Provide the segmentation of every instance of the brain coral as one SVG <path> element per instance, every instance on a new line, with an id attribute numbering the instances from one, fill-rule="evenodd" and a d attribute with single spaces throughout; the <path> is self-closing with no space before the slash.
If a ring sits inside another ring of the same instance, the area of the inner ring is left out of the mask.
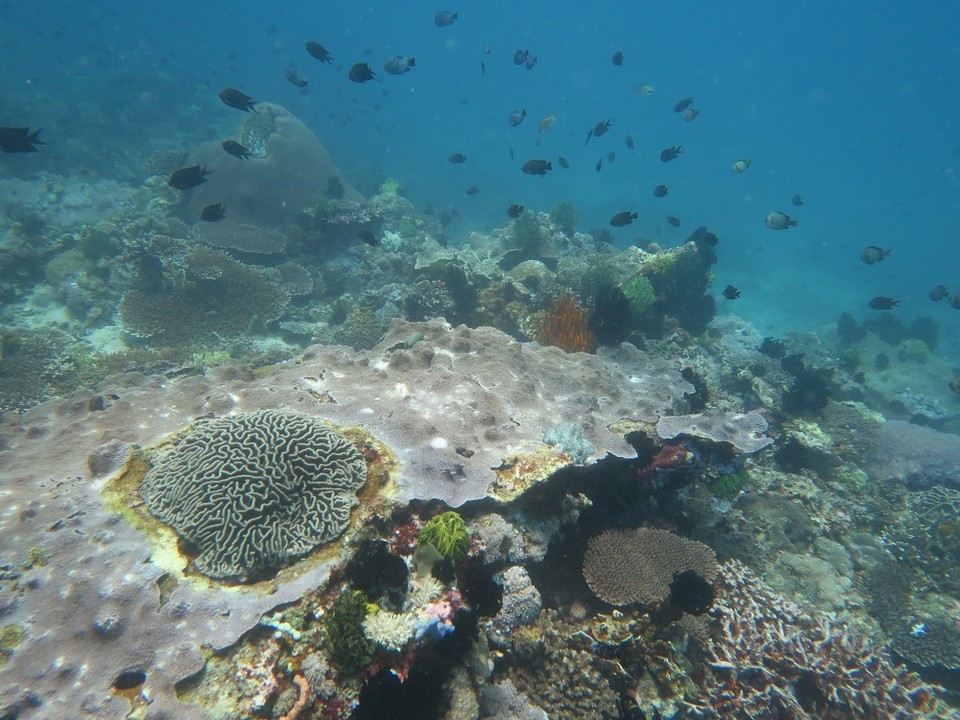
<path id="1" fill-rule="evenodd" d="M 316 547 L 342 534 L 348 523 L 351 510 L 358 504 L 355 494 L 366 481 L 366 467 L 362 456 L 347 439 L 312 416 L 299 413 L 266 410 L 203 422 L 178 440 L 173 447 L 158 458 L 139 488 L 147 509 L 200 551 L 193 564 L 199 572 L 214 578 L 244 581 L 254 580 L 312 551 Z"/>
<path id="2" fill-rule="evenodd" d="M 645 528 L 626 530 L 609 530 L 591 539 L 584 557 L 583 574 L 589 586 L 598 598 L 613 605 L 626 605 L 637 602 L 647 605 L 660 605 L 670 594 L 670 587 L 675 575 L 691 570 L 709 582 L 713 580 L 718 570 L 716 556 L 713 550 L 702 543 L 679 536 L 665 530 Z"/>

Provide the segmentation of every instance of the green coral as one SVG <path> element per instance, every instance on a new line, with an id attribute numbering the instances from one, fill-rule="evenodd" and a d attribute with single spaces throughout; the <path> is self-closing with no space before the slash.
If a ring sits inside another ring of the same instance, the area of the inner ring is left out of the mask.
<path id="1" fill-rule="evenodd" d="M 627 283 L 623 288 L 623 292 L 630 302 L 631 309 L 635 315 L 640 316 L 644 315 L 654 303 L 656 299 L 656 295 L 652 284 L 646 275 L 640 274 Z"/>
<path id="2" fill-rule="evenodd" d="M 711 492 L 719 499 L 729 501 L 733 501 L 750 483 L 750 479 L 748 471 L 744 468 L 740 468 L 734 472 L 725 474 L 717 477 L 708 482 L 708 486 Z"/>
<path id="3" fill-rule="evenodd" d="M 401 182 L 397 178 L 389 177 L 381 184 L 379 191 L 380 194 L 398 194 L 402 186 Z"/>
<path id="4" fill-rule="evenodd" d="M 898 351 L 897 356 L 898 360 L 902 362 L 911 362 L 919 364 L 925 364 L 930 360 L 931 354 L 928 345 L 921 339 L 911 338 L 903 341 Z"/>
<path id="5" fill-rule="evenodd" d="M 573 205 L 570 201 L 563 201 L 556 206 L 550 213 L 550 220 L 561 229 L 563 233 L 569 237 L 574 235 L 578 219 L 578 215 Z"/>
<path id="6" fill-rule="evenodd" d="M 418 539 L 421 544 L 427 543 L 433 546 L 446 558 L 454 562 L 461 560 L 466 556 L 469 548 L 469 534 L 466 526 L 461 516 L 452 510 L 437 516 L 428 521 L 419 532 Z"/>
<path id="7" fill-rule="evenodd" d="M 361 591 L 344 592 L 334 601 L 326 618 L 324 644 L 330 659 L 340 672 L 346 675 L 356 675 L 370 664 L 373 658 L 374 646 L 364 633 L 363 623 L 368 611 L 368 604 L 365 595 Z"/>
<path id="8" fill-rule="evenodd" d="M 514 223 L 513 230 L 513 236 L 517 247 L 529 250 L 536 250 L 541 245 L 541 229 L 535 213 L 526 209 Z"/>
<path id="9" fill-rule="evenodd" d="M 1 667 L 8 657 L 12 655 L 17 646 L 21 644 L 25 637 L 25 631 L 21 626 L 11 624 L 0 628 L 0 665 Z"/>

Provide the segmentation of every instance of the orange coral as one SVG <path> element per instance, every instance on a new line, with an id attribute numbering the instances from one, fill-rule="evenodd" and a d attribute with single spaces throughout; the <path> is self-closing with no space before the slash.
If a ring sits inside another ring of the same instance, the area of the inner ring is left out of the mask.
<path id="1" fill-rule="evenodd" d="M 553 345 L 569 352 L 590 352 L 594 346 L 594 338 L 588 327 L 586 314 L 579 306 L 575 298 L 571 296 L 564 296 L 555 300 L 552 305 L 538 321 L 536 331 L 536 340 L 545 345 Z"/>

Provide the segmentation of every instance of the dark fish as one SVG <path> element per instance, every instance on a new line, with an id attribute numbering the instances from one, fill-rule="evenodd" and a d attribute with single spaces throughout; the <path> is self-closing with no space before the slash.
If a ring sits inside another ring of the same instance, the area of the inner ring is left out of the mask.
<path id="1" fill-rule="evenodd" d="M 673 110 L 677 113 L 681 113 L 692 105 L 694 98 L 692 97 L 688 97 L 677 102 L 674 106 Z"/>
<path id="2" fill-rule="evenodd" d="M 523 164 L 521 169 L 525 174 L 532 175 L 545 175 L 548 171 L 552 170 L 552 164 L 548 161 L 540 159 L 532 159 Z"/>
<path id="3" fill-rule="evenodd" d="M 453 212 L 448 210 L 444 210 L 439 217 L 439 221 L 442 228 L 445 228 L 449 226 L 455 216 Z"/>
<path id="4" fill-rule="evenodd" d="M 415 64 L 415 58 L 398 55 L 394 55 L 387 59 L 384 64 L 384 69 L 388 74 L 399 75 L 409 71 Z"/>
<path id="5" fill-rule="evenodd" d="M 459 16 L 458 12 L 438 11 L 434 18 L 435 25 L 439 27 L 446 27 L 452 25 L 457 20 Z"/>
<path id="6" fill-rule="evenodd" d="M 665 148 L 661 153 L 660 158 L 661 162 L 668 162 L 678 157 L 682 153 L 681 146 L 671 146 L 673 147 Z"/>
<path id="7" fill-rule="evenodd" d="M 634 140 L 631 135 L 625 135 L 624 142 L 628 149 L 634 149 L 635 145 Z"/>
<path id="8" fill-rule="evenodd" d="M 201 213 L 201 219 L 210 222 L 217 222 L 223 220 L 226 216 L 225 209 L 222 203 L 216 203 L 204 207 Z"/>
<path id="9" fill-rule="evenodd" d="M 595 165 L 595 169 L 598 173 L 602 171 L 603 157 L 599 158 Z"/>
<path id="10" fill-rule="evenodd" d="M 247 159 L 249 156 L 249 149 L 237 142 L 232 140 L 227 140 L 222 143 L 224 151 L 233 156 L 239 159 Z"/>
<path id="11" fill-rule="evenodd" d="M 464 189 L 464 193 L 469 196 L 475 195 L 480 192 L 480 188 L 475 185 L 471 185 Z"/>
<path id="12" fill-rule="evenodd" d="M 352 82 L 363 83 L 373 79 L 375 75 L 367 63 L 359 62 L 353 65 L 348 73 L 348 77 Z"/>
<path id="13" fill-rule="evenodd" d="M 507 215 L 511 218 L 516 219 L 522 214 L 524 210 L 524 206 L 517 204 L 511 204 L 507 210 Z"/>
<path id="14" fill-rule="evenodd" d="M 612 63 L 616 66 L 621 66 L 623 62 L 624 58 L 624 53 L 618 50 L 613 54 L 612 59 Z"/>
<path id="15" fill-rule="evenodd" d="M 722 292 L 724 297 L 729 300 L 734 300 L 739 298 L 741 294 L 739 290 L 732 285 L 728 285 Z"/>
<path id="16" fill-rule="evenodd" d="M 448 158 L 448 162 L 455 164 L 460 164 L 464 163 L 466 159 L 466 155 L 462 153 L 452 153 Z"/>
<path id="17" fill-rule="evenodd" d="M 41 129 L 39 129 L 30 134 L 29 127 L 24 127 L 20 128 L 0 127 L 0 152 L 13 154 L 18 153 L 23 153 L 38 152 L 36 145 L 46 145 L 46 143 L 38 138 Z"/>
<path id="18" fill-rule="evenodd" d="M 512 162 L 515 158 L 515 155 L 513 147 L 509 147 L 509 157 Z"/>
<path id="19" fill-rule="evenodd" d="M 867 246 L 862 252 L 860 256 L 861 261 L 869 265 L 872 265 L 885 259 L 893 251 L 889 250 L 886 250 L 876 246 Z"/>
<path id="20" fill-rule="evenodd" d="M 941 284 L 931 289 L 929 295 L 931 299 L 936 302 L 940 301 L 949 295 L 949 291 L 947 287 Z"/>
<path id="21" fill-rule="evenodd" d="M 668 186 L 662 184 L 655 187 L 653 194 L 656 197 L 661 198 L 667 195 L 669 191 Z"/>
<path id="22" fill-rule="evenodd" d="M 254 107 L 255 102 L 252 98 L 237 90 L 232 88 L 225 88 L 219 93 L 219 97 L 227 106 L 247 112 L 251 110 L 256 111 Z"/>
<path id="23" fill-rule="evenodd" d="M 679 227 L 681 223 L 680 219 L 677 217 L 670 215 L 671 216 L 666 216 L 666 220 L 671 226 L 675 227 Z"/>
<path id="24" fill-rule="evenodd" d="M 566 169 L 570 168 L 569 162 L 566 158 L 562 156 L 558 156 L 558 163 L 561 168 Z"/>
<path id="25" fill-rule="evenodd" d="M 333 58 L 326 48 L 316 41 L 308 41 L 305 46 L 308 53 L 313 57 L 323 63 L 332 63 Z"/>
<path id="26" fill-rule="evenodd" d="M 960 394 L 960 375 L 956 375 L 948 384 L 949 389 L 955 393 Z"/>
<path id="27" fill-rule="evenodd" d="M 608 120 L 599 122 L 590 130 L 586 139 L 585 144 L 586 145 L 592 137 L 599 137 L 606 133 L 612 124 L 609 118 Z"/>
<path id="28" fill-rule="evenodd" d="M 206 175 L 211 173 L 211 171 L 206 170 L 206 166 L 195 165 L 190 167 L 182 168 L 175 171 L 168 180 L 168 185 L 176 189 L 183 190 L 187 190 L 197 186 L 206 182 Z"/>
<path id="29" fill-rule="evenodd" d="M 526 56 L 525 65 L 526 69 L 530 70 L 534 67 L 538 60 L 537 56 L 531 55 Z"/>
<path id="30" fill-rule="evenodd" d="M 365 229 L 361 229 L 357 231 L 357 237 L 367 244 L 374 247 L 378 245 L 379 241 L 372 231 Z"/>
<path id="31" fill-rule="evenodd" d="M 802 197 L 798 192 L 793 195 L 792 201 L 793 205 L 799 207 L 804 205 Z"/>
<path id="32" fill-rule="evenodd" d="M 956 309 L 960 309 L 960 292 L 956 292 L 953 296 L 952 295 L 949 301 L 951 306 Z"/>
<path id="33" fill-rule="evenodd" d="M 485 69 L 486 71 L 485 63 L 482 59 L 480 62 L 481 73 L 482 77 L 485 77 Z"/>
<path id="34" fill-rule="evenodd" d="M 515 51 L 513 58 L 514 63 L 519 66 L 525 64 L 527 60 L 530 55 L 528 50 L 523 50 L 519 49 Z"/>
<path id="35" fill-rule="evenodd" d="M 516 110 L 510 115 L 509 120 L 509 124 L 514 127 L 518 126 L 525 118 L 527 114 L 525 108 L 520 110 Z"/>
<path id="36" fill-rule="evenodd" d="M 890 310 L 899 306 L 900 301 L 884 296 L 877 296 L 868 303 L 869 307 L 876 310 Z"/>
<path id="37" fill-rule="evenodd" d="M 687 108 L 683 113 L 683 120 L 687 122 L 692 122 L 699 115 L 700 111 L 697 109 L 691 108 Z"/>
<path id="38" fill-rule="evenodd" d="M 616 155 L 613 151 L 609 151 L 606 153 L 606 157 L 609 163 L 612 163 L 615 159 Z"/>
<path id="39" fill-rule="evenodd" d="M 623 211 L 614 215 L 611 219 L 609 224 L 614 227 L 622 227 L 631 224 L 638 216 L 638 212 Z"/>
<path id="40" fill-rule="evenodd" d="M 298 87 L 303 88 L 309 83 L 302 75 L 296 67 L 290 65 L 285 72 L 285 76 L 288 81 Z"/>

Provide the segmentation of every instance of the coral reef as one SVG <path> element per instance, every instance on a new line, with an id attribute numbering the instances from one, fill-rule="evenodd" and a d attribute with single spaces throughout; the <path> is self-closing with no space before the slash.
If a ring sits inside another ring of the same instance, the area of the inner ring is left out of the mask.
<path id="1" fill-rule="evenodd" d="M 261 272 L 216 251 L 197 248 L 184 259 L 188 280 L 170 292 L 148 292 L 136 289 L 127 290 L 122 296 L 118 310 L 118 317 L 124 330 L 134 336 L 167 345 L 183 344 L 203 338 L 238 336 L 249 328 L 252 321 L 268 322 L 279 317 L 289 300 L 289 294 L 280 286 L 273 283 Z"/>
<path id="2" fill-rule="evenodd" d="M 179 535 L 198 549 L 192 566 L 211 578 L 251 581 L 305 555 L 342 533 L 357 502 L 355 494 L 366 481 L 366 465 L 360 453 L 341 435 L 307 414 L 263 410 L 197 424 L 156 458 L 138 490 L 151 514 L 173 527 Z"/>
<path id="3" fill-rule="evenodd" d="M 245 115 L 237 134 L 243 145 L 251 150 L 251 158 L 242 162 L 224 152 L 219 140 L 204 144 L 193 153 L 189 163 L 204 166 L 211 172 L 208 182 L 192 190 L 186 208 L 187 218 L 199 218 L 202 208 L 209 204 L 219 202 L 225 205 L 233 221 L 265 229 L 272 228 L 283 230 L 286 225 L 296 225 L 301 212 L 326 191 L 330 177 L 336 177 L 344 188 L 346 199 L 355 201 L 361 199 L 339 173 L 330 155 L 309 129 L 281 105 L 261 102 L 257 104 L 257 112 Z"/>
<path id="4" fill-rule="evenodd" d="M 662 416 L 657 425 L 657 434 L 665 440 L 672 440 L 682 435 L 707 439 L 717 443 L 728 443 L 740 453 L 755 453 L 772 443 L 773 439 L 762 435 L 768 430 L 768 422 L 758 413 L 714 413 L 688 415 Z"/>
<path id="5" fill-rule="evenodd" d="M 580 308 L 575 298 L 571 296 L 565 296 L 555 300 L 551 306 L 535 322 L 535 339 L 543 345 L 552 345 L 568 352 L 590 352 L 594 346 L 594 340 L 588 325 L 586 314 Z"/>
<path id="6" fill-rule="evenodd" d="M 890 718 L 945 718 L 951 715 L 919 677 L 892 663 L 884 647 L 843 621 L 816 612 L 807 611 L 768 588 L 741 563 L 723 563 L 717 581 L 719 592 L 711 614 L 712 631 L 707 645 L 701 686 L 705 691 L 704 698 L 685 704 L 688 718 L 737 718 L 757 720 L 807 720 L 810 716 L 854 720 Z"/>
<path id="7" fill-rule="evenodd" d="M 354 591 L 341 593 L 334 601 L 325 619 L 324 646 L 335 667 L 342 673 L 349 675 L 357 674 L 369 665 L 373 658 L 374 647 L 372 642 L 366 637 L 363 625 L 368 612 L 367 601 L 362 592 Z"/>
<path id="8" fill-rule="evenodd" d="M 461 516 L 452 510 L 433 517 L 421 528 L 418 538 L 421 544 L 430 544 L 439 551 L 441 555 L 453 562 L 457 562 L 466 556 L 469 546 L 469 534 L 466 526 Z"/>
<path id="9" fill-rule="evenodd" d="M 649 606 L 658 606 L 664 603 L 671 594 L 671 585 L 676 575 L 690 569 L 709 583 L 717 573 L 716 555 L 708 546 L 663 530 L 639 528 L 632 530 L 609 530 L 590 540 L 583 560 L 583 574 L 591 590 L 603 601 L 620 606 L 638 603 Z"/>

